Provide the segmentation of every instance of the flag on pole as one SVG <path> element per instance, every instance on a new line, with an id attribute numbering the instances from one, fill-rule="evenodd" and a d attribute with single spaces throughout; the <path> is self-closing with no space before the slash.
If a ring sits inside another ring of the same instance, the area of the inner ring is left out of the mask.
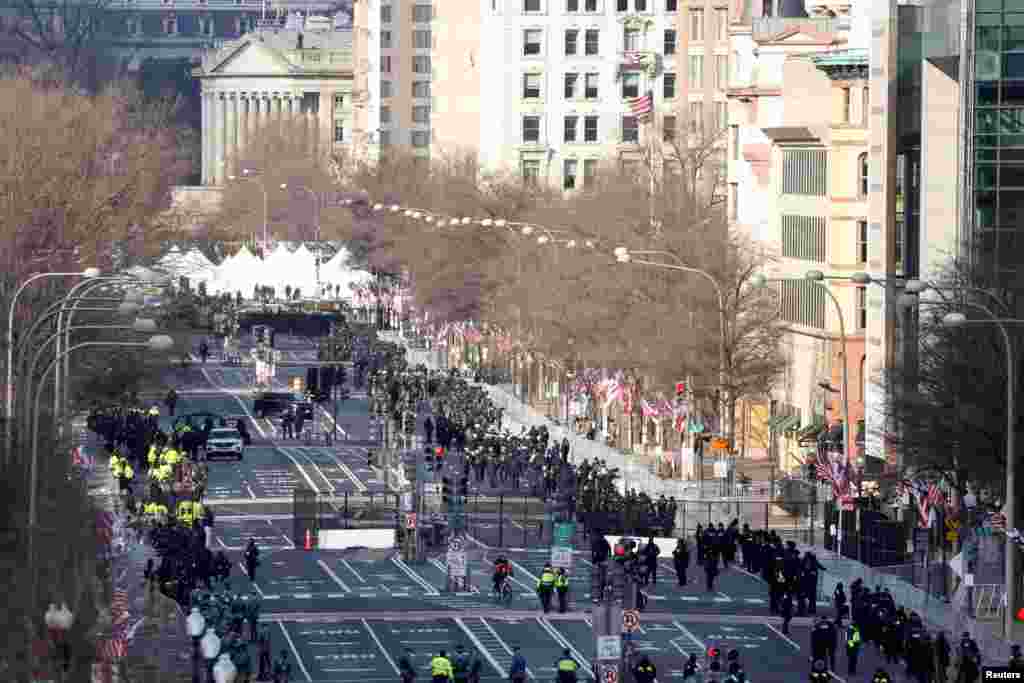
<path id="1" fill-rule="evenodd" d="M 630 111 L 638 120 L 645 121 L 651 117 L 653 110 L 653 92 L 650 90 L 642 96 L 629 100 Z"/>

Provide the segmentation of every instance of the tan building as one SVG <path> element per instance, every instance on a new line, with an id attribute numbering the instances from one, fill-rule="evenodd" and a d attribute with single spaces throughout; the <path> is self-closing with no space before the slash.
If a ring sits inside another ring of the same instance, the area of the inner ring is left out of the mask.
<path id="1" fill-rule="evenodd" d="M 868 86 L 868 54 L 866 50 L 846 50 L 789 57 L 782 68 L 782 125 L 763 130 L 771 141 L 769 229 L 782 250 L 775 274 L 790 279 L 781 283 L 781 318 L 792 328 L 791 369 L 777 396 L 789 413 L 800 416 L 799 427 L 791 423 L 791 435 L 809 437 L 826 424 L 841 422 L 844 351 L 844 334 L 850 428 L 847 432 L 851 454 L 862 455 L 865 375 L 865 333 L 868 318 L 866 286 L 852 283 L 849 277 L 867 268 L 868 198 L 868 120 L 864 94 Z M 797 439 L 788 439 L 781 452 L 790 456 L 781 463 L 790 468 L 801 460 Z M 828 274 L 824 284 L 801 279 L 809 270 Z"/>

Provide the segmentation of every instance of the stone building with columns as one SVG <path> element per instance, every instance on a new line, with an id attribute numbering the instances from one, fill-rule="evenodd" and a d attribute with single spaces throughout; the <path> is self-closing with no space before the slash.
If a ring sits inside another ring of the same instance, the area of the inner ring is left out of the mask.
<path id="1" fill-rule="evenodd" d="M 308 144 L 311 155 L 325 156 L 342 146 L 353 143 L 353 67 L 352 32 L 336 30 L 325 17 L 323 23 L 308 21 L 302 29 L 262 27 L 205 54 L 201 65 L 192 72 L 201 82 L 202 104 L 202 185 L 221 186 L 229 176 L 242 174 L 240 166 L 248 148 L 272 125 L 297 137 L 296 144 Z"/>

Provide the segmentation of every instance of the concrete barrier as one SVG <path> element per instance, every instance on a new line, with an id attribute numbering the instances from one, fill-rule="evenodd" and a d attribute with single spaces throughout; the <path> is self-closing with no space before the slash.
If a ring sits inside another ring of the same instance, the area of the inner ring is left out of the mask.
<path id="1" fill-rule="evenodd" d="M 318 548 L 322 550 L 339 550 L 354 547 L 363 547 L 371 549 L 390 549 L 394 547 L 394 529 L 345 529 L 343 530 L 320 530 L 318 538 Z"/>

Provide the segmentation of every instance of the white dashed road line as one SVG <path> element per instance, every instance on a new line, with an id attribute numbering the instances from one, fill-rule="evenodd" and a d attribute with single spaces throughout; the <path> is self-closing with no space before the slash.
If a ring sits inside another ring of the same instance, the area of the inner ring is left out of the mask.
<path id="1" fill-rule="evenodd" d="M 319 567 L 346 593 L 351 593 L 351 590 L 323 560 L 316 560 Z"/>
<path id="2" fill-rule="evenodd" d="M 281 621 L 276 621 L 293 654 L 300 669 L 309 683 L 312 683 L 313 679 L 309 673 L 291 637 Z"/>

